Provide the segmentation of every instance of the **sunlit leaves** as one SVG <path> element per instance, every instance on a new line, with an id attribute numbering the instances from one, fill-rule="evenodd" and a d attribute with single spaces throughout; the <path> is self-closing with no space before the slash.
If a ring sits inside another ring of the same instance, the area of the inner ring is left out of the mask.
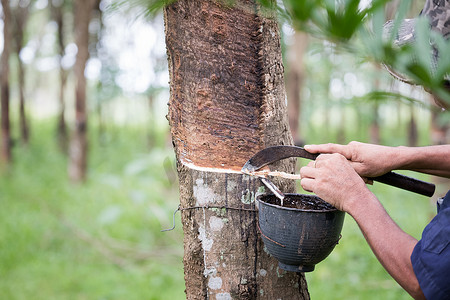
<path id="1" fill-rule="evenodd" d="M 152 17 L 161 12 L 165 6 L 177 1 L 178 0 L 119 0 L 112 3 L 109 7 L 109 9 L 114 10 L 120 9 L 127 8 L 131 9 L 136 8 L 139 10 L 141 15 L 147 17 Z"/>
<path id="2" fill-rule="evenodd" d="M 363 20 L 372 12 L 385 4 L 388 0 L 374 0 L 371 5 L 365 7 L 361 7 L 361 1 L 357 0 L 318 0 L 306 1 L 284 0 L 283 4 L 291 20 L 294 27 L 298 29 L 310 32 L 333 41 L 347 41 L 351 39 L 360 27 L 364 25 Z"/>
<path id="3" fill-rule="evenodd" d="M 336 2 L 341 5 L 327 5 L 326 9 L 328 16 L 328 23 L 326 29 L 330 32 L 332 36 L 338 39 L 342 39 L 347 40 L 351 38 L 356 30 L 361 24 L 363 18 L 365 17 L 366 11 L 358 8 L 360 0 L 349 0 L 342 3 Z M 334 1 L 327 1 L 327 3 L 337 3 Z"/>

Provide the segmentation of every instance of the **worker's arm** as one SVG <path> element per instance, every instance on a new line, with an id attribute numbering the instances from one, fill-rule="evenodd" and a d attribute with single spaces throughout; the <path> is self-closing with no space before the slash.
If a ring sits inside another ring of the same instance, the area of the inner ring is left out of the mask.
<path id="1" fill-rule="evenodd" d="M 416 244 L 417 240 L 402 230 L 397 225 L 387 213 L 376 197 L 369 191 L 360 198 L 356 200 L 350 207 L 348 212 L 356 221 L 369 245 L 379 261 L 392 277 L 415 299 L 425 299 L 412 266 L 411 259 L 411 255 Z"/>
<path id="2" fill-rule="evenodd" d="M 382 175 L 392 170 L 412 170 L 433 175 L 450 178 L 450 145 L 443 145 L 420 147 L 392 147 L 356 142 L 351 142 L 347 145 L 332 144 L 306 145 L 305 149 L 312 153 L 339 153 L 348 159 L 358 174 L 367 177 L 374 177 Z"/>
<path id="3" fill-rule="evenodd" d="M 340 154 L 322 154 L 316 160 L 300 170 L 302 187 L 306 190 L 314 193 L 337 208 L 348 213 L 355 219 L 372 250 L 380 262 L 393 278 L 412 296 L 417 299 L 425 299 L 413 270 L 410 258 L 417 241 L 398 227 L 396 223 L 392 220 L 376 197 L 366 186 L 363 180 L 355 171 L 348 160 Z"/>

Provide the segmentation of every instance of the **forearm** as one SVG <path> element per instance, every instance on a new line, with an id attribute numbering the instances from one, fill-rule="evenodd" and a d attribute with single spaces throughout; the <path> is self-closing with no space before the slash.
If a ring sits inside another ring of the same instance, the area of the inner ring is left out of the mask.
<path id="1" fill-rule="evenodd" d="M 310 145 L 305 145 L 305 149 L 312 153 L 339 153 L 348 159 L 351 163 L 356 172 L 362 176 L 373 177 L 382 175 L 392 170 L 412 170 L 443 177 L 450 178 L 450 145 L 444 145 L 421 147 L 393 147 L 368 144 L 357 142 L 351 142 L 347 145 L 332 144 Z"/>
<path id="2" fill-rule="evenodd" d="M 360 199 L 354 202 L 348 211 L 356 221 L 372 250 L 380 262 L 393 278 L 412 296 L 417 299 L 424 299 L 423 293 L 420 289 L 418 282 L 413 270 L 410 258 L 412 252 L 417 242 L 418 241 L 399 228 L 395 222 L 389 216 L 381 204 L 372 193 L 368 191 L 364 199 Z"/>
<path id="3" fill-rule="evenodd" d="M 395 147 L 392 154 L 393 169 L 412 170 L 433 175 L 450 178 L 450 145 L 436 145 L 438 146 L 416 147 Z"/>

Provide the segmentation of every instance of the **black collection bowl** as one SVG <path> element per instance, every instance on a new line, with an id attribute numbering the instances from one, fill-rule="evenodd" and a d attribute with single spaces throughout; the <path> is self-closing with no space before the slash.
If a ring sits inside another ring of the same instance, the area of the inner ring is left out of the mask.
<path id="1" fill-rule="evenodd" d="M 279 262 L 279 266 L 282 270 L 297 272 L 309 272 L 314 270 L 316 264 L 325 259 L 332 251 L 339 240 L 344 220 L 345 213 L 336 209 L 315 195 L 293 194 L 285 194 L 286 197 L 282 207 L 279 199 L 274 194 L 261 194 L 257 198 L 259 213 L 259 226 L 265 246 L 270 254 L 276 258 Z"/>

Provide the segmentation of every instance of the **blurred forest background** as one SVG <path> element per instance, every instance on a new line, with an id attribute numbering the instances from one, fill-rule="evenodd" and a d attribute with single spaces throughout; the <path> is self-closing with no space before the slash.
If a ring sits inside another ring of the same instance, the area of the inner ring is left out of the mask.
<path id="1" fill-rule="evenodd" d="M 148 14 L 150 1 L 76 0 L 2 0 L 1 49 L 2 132 L 0 174 L 0 299 L 184 299 L 182 230 L 176 214 L 174 230 L 165 232 L 159 230 L 172 227 L 172 216 L 179 203 L 175 161 L 166 118 L 169 82 L 165 50 L 163 17 L 161 10 Z M 291 129 L 297 143 L 347 143 L 353 140 L 396 146 L 405 145 L 417 146 L 449 143 L 449 115 L 433 106 L 430 95 L 420 88 L 407 85 L 393 80 L 381 66 L 314 34 L 297 31 L 287 19 L 280 18 Z M 306 274 L 312 299 L 409 299 L 408 295 L 391 279 L 374 257 L 354 221 L 347 216 L 341 241 L 332 254 L 311 273 Z M 402 173 L 438 183 L 438 191 L 432 199 L 378 184 L 371 187 L 400 226 L 417 239 L 435 212 L 434 201 L 450 187 L 448 181 L 418 174 Z M 416 16 L 425 2 L 418 1 L 408 8 L 408 16 Z"/>

